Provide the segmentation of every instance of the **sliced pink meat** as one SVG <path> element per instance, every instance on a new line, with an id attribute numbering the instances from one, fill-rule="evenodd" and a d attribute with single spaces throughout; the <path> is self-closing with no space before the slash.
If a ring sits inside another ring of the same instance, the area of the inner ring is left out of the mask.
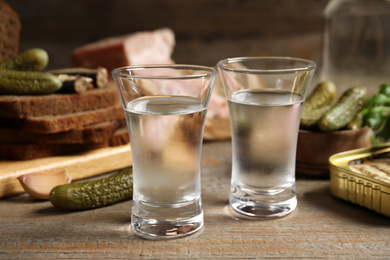
<path id="1" fill-rule="evenodd" d="M 110 72 L 115 68 L 124 66 L 150 64 L 173 64 L 171 57 L 175 44 L 175 39 L 174 32 L 170 29 L 165 28 L 149 32 L 139 32 L 131 34 L 103 39 L 77 48 L 72 52 L 71 57 L 72 65 L 76 67 L 95 68 L 100 66 L 105 68 Z"/>
<path id="2" fill-rule="evenodd" d="M 71 55 L 72 65 L 76 67 L 96 68 L 100 66 L 105 68 L 110 72 L 115 68 L 132 65 L 161 64 L 175 64 L 171 57 L 175 44 L 175 36 L 173 31 L 167 28 L 157 30 L 148 32 L 139 32 L 131 34 L 103 39 L 80 47 L 74 50 Z M 188 82 L 168 81 L 149 85 L 145 87 L 145 92 L 151 94 L 156 94 L 161 93 L 173 95 L 185 94 L 200 97 L 193 93 L 200 93 L 197 88 L 203 86 L 202 82 Z M 226 99 L 214 93 L 211 98 L 207 115 L 207 119 L 220 118 L 227 118 L 229 117 Z M 175 71 L 167 69 L 164 74 L 167 76 L 172 75 Z M 142 75 L 141 70 L 136 73 Z M 160 75 L 161 70 L 157 71 Z"/>

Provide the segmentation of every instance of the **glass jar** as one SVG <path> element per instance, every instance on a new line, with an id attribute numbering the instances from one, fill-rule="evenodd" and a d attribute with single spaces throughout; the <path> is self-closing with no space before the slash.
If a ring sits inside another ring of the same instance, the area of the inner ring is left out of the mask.
<path id="1" fill-rule="evenodd" d="M 320 76 L 320 80 L 331 80 L 336 84 L 338 91 L 339 96 L 348 88 L 354 86 L 362 86 L 367 87 L 369 95 L 377 93 L 379 84 L 390 83 L 390 0 L 331 0 L 326 7 L 324 14 L 326 23 L 323 38 L 322 66 Z"/>

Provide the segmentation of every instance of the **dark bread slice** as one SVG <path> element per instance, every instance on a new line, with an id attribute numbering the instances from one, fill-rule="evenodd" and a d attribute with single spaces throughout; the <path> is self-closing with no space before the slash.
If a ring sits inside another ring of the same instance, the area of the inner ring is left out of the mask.
<path id="1" fill-rule="evenodd" d="M 21 29 L 21 22 L 18 14 L 4 1 L 0 0 L 0 62 L 17 55 L 19 50 L 20 35 Z"/>
<path id="2" fill-rule="evenodd" d="M 129 143 L 129 137 L 128 130 L 126 126 L 119 128 L 109 140 L 109 145 L 112 146 L 117 146 Z"/>
<path id="3" fill-rule="evenodd" d="M 85 128 L 78 130 L 73 130 L 62 132 L 50 134 L 33 133 L 22 130 L 9 128 L 0 128 L 0 144 L 17 144 L 58 143 L 56 144 L 65 143 L 84 143 L 82 144 L 91 143 L 100 143 L 104 142 L 108 140 L 113 136 L 115 131 L 123 125 L 117 120 L 113 120 L 113 121 L 98 123 L 85 126 Z"/>
<path id="4" fill-rule="evenodd" d="M 22 129 L 25 131 L 36 133 L 43 133 L 45 134 L 62 132 L 77 129 L 83 129 L 86 125 L 120 119 L 124 119 L 124 113 L 121 105 L 118 105 L 110 107 L 87 111 L 78 112 L 64 115 L 47 116 L 23 118 L 0 118 L 1 125 L 4 127 Z"/>
<path id="5" fill-rule="evenodd" d="M 119 104 L 119 96 L 115 87 L 111 86 L 104 88 L 99 88 L 90 90 L 83 93 L 69 94 L 54 94 L 46 95 L 28 96 L 6 95 L 0 95 L 0 117 L 7 118 L 17 118 L 36 117 L 48 115 L 61 115 L 90 110 L 107 107 Z"/>
<path id="6" fill-rule="evenodd" d="M 129 141 L 126 141 L 126 135 L 128 139 L 127 128 L 125 132 L 122 128 L 116 132 L 112 138 L 107 141 L 102 143 L 90 144 L 54 144 L 50 143 L 30 144 L 0 144 L 0 156 L 1 160 L 25 160 L 36 159 L 46 157 L 56 156 L 71 155 L 84 152 L 95 149 L 103 148 L 111 146 L 117 146 L 126 144 Z"/>

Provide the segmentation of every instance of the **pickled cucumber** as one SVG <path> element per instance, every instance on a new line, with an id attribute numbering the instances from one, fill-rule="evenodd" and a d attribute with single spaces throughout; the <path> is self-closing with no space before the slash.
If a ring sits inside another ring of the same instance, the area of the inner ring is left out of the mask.
<path id="1" fill-rule="evenodd" d="M 350 122 L 347 124 L 346 129 L 349 130 L 356 130 L 361 128 L 363 124 L 363 117 L 362 113 L 358 112 L 354 119 Z"/>
<path id="2" fill-rule="evenodd" d="M 330 81 L 325 81 L 327 82 L 322 82 L 317 85 L 310 96 L 306 100 L 303 107 L 301 119 L 301 128 L 310 128 L 316 125 L 320 119 L 324 114 L 326 112 L 330 109 L 334 100 L 336 96 L 336 87 L 334 83 Z"/>
<path id="3" fill-rule="evenodd" d="M 17 95 L 28 95 L 49 94 L 61 89 L 62 83 L 58 77 L 52 74 L 44 72 L 22 71 L 0 69 L 0 94 Z"/>
<path id="4" fill-rule="evenodd" d="M 37 48 L 33 48 L 21 53 L 16 56 L 12 58 L 8 59 L 0 64 L 0 69 L 4 69 L 24 71 L 42 71 L 47 65 L 49 60 L 49 56 L 45 50 Z"/>
<path id="5" fill-rule="evenodd" d="M 91 181 L 71 183 L 71 184 L 60 185 L 53 188 L 50 194 L 50 202 L 56 207 L 57 207 L 69 210 L 82 210 L 95 208 L 109 205 L 132 198 L 133 185 L 132 184 L 132 168 L 126 168 L 117 173 L 105 178 Z"/>
<path id="6" fill-rule="evenodd" d="M 337 130 L 344 128 L 347 124 L 351 122 L 364 106 L 366 101 L 367 90 L 362 87 L 352 87 L 345 92 L 334 106 L 328 111 L 323 115 L 318 123 L 320 130 L 326 132 Z"/>

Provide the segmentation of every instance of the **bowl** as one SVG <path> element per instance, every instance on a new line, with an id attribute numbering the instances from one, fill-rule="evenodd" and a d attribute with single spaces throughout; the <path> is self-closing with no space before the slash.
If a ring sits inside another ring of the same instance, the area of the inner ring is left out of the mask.
<path id="1" fill-rule="evenodd" d="M 334 154 L 360 148 L 371 147 L 370 132 L 370 127 L 363 127 L 356 130 L 347 130 L 328 132 L 319 132 L 304 130 L 299 130 L 297 147 L 296 162 L 296 172 L 303 175 L 319 177 L 330 177 L 329 164 L 329 158 Z"/>

